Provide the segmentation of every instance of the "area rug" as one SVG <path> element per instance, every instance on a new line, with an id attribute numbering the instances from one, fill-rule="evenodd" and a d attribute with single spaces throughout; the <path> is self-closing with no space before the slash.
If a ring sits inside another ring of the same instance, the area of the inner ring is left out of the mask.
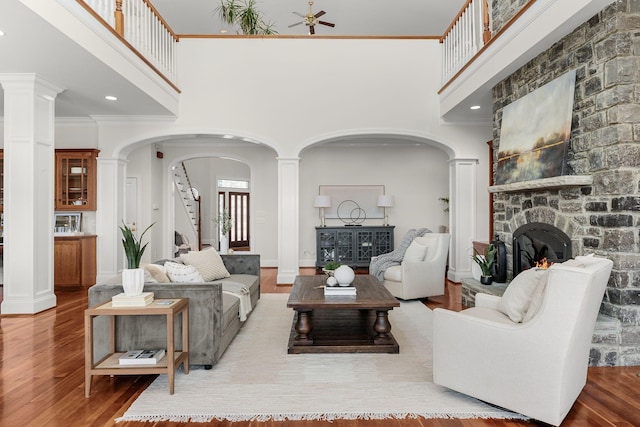
<path id="1" fill-rule="evenodd" d="M 432 312 L 419 302 L 405 302 L 389 313 L 393 333 L 400 346 L 400 354 L 287 354 L 287 345 L 294 312 L 286 307 L 287 294 L 263 294 L 259 303 L 218 364 L 210 370 L 192 369 L 187 376 L 181 370 L 176 373 L 174 396 L 168 393 L 168 376 L 162 374 L 145 390 L 118 421 L 150 421 L 207 422 L 214 419 L 233 421 L 373 419 L 416 417 L 435 418 L 503 418 L 525 419 L 522 415 L 491 406 L 472 398 L 433 384 L 431 346 Z"/>

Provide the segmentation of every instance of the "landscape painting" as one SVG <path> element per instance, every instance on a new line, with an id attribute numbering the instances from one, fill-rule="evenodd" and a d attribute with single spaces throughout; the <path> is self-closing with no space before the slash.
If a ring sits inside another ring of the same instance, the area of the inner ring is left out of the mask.
<path id="1" fill-rule="evenodd" d="M 564 175 L 566 171 L 566 155 L 568 142 L 570 138 L 576 74 L 573 70 L 504 107 L 495 181 L 497 185 L 528 181 Z"/>

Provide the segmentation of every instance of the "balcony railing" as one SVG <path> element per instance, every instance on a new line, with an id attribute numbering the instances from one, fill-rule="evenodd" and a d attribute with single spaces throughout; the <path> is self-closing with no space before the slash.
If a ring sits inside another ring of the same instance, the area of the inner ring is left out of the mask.
<path id="1" fill-rule="evenodd" d="M 177 80 L 177 74 L 175 46 L 178 41 L 177 36 L 148 0 L 75 0 L 88 10 L 105 25 L 116 32 L 119 36 L 135 50 L 138 56 L 154 68 L 161 76 L 175 87 Z"/>
<path id="2" fill-rule="evenodd" d="M 444 85 L 456 75 L 491 38 L 489 5 L 487 0 L 467 0 L 456 17 L 445 32 L 440 41 L 443 45 L 442 68 L 442 84 Z"/>

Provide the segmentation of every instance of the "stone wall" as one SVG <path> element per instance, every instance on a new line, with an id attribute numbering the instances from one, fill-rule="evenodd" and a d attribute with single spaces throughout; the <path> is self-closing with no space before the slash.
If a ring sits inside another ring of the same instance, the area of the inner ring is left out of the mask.
<path id="1" fill-rule="evenodd" d="M 493 0 L 490 2 L 491 8 L 491 24 L 492 34 L 494 35 L 503 28 L 505 24 L 517 14 L 525 5 L 532 0 Z"/>
<path id="2" fill-rule="evenodd" d="M 510 259 L 512 232 L 521 224 L 531 222 L 549 223 L 563 230 L 572 240 L 573 256 L 591 253 L 613 259 L 614 268 L 600 312 L 618 321 L 621 325 L 615 337 L 610 334 L 592 353 L 592 363 L 598 365 L 640 365 L 640 77 L 640 0 L 618 0 L 509 77 L 494 87 L 494 154 L 499 146 L 503 107 L 570 70 L 576 70 L 576 85 L 571 136 L 568 153 L 569 175 L 592 175 L 594 184 L 588 186 L 494 194 L 494 229 L 507 246 Z"/>

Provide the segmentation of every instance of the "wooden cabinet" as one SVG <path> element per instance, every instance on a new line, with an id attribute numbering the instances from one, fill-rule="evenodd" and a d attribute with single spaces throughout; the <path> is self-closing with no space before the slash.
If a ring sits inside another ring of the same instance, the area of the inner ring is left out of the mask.
<path id="1" fill-rule="evenodd" d="M 54 280 L 55 288 L 80 288 L 92 286 L 96 281 L 97 272 L 96 269 L 96 235 L 82 235 L 80 236 L 56 236 L 54 246 Z"/>
<path id="2" fill-rule="evenodd" d="M 390 252 L 394 250 L 394 226 L 370 226 L 344 227 L 316 227 L 316 252 L 317 256 L 316 267 L 322 267 L 329 261 L 335 261 L 352 266 L 361 267 L 369 267 L 371 257 Z"/>
<path id="3" fill-rule="evenodd" d="M 94 149 L 61 149 L 55 151 L 55 175 L 56 179 L 55 190 L 55 210 L 65 210 L 92 211 L 96 210 L 96 172 L 97 156 L 100 150 Z"/>

